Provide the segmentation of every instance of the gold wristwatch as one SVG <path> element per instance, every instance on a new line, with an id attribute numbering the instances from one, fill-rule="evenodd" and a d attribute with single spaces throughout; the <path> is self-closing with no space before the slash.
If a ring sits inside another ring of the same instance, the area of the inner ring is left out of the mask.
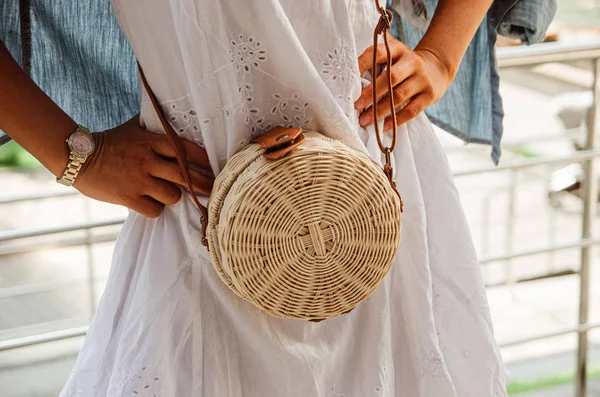
<path id="1" fill-rule="evenodd" d="M 83 164 L 86 160 L 95 150 L 95 143 L 89 130 L 85 127 L 79 125 L 75 131 L 66 141 L 70 150 L 69 161 L 62 177 L 57 178 L 57 182 L 67 186 L 72 186 L 76 179 L 81 169 Z"/>

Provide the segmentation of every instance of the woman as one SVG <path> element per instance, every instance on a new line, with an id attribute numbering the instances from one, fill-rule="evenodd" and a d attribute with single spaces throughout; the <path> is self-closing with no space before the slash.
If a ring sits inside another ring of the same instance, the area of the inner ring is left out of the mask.
<path id="1" fill-rule="evenodd" d="M 0 127 L 41 161 L 56 177 L 73 186 L 89 197 L 126 206 L 132 209 L 116 244 L 111 272 L 103 298 L 62 396 L 285 396 L 362 397 L 366 396 L 485 397 L 506 396 L 504 370 L 494 338 L 482 279 L 468 229 L 445 156 L 422 109 L 440 99 L 453 78 L 467 46 L 492 1 L 476 0 L 467 5 L 457 0 L 441 0 L 426 35 L 414 51 L 397 41 L 392 41 L 394 94 L 397 105 L 398 141 L 395 157 L 398 186 L 406 204 L 403 216 L 403 241 L 392 269 L 373 295 L 349 314 L 319 323 L 275 319 L 236 297 L 219 279 L 200 240 L 200 219 L 189 195 L 181 190 L 184 181 L 146 93 L 142 91 L 140 115 L 115 129 L 94 134 L 95 148 L 78 172 L 68 160 L 72 147 L 64 143 L 78 126 L 36 87 L 2 48 L 0 55 Z M 392 128 L 385 84 L 378 84 L 379 115 L 371 114 L 372 86 L 366 78 L 372 57 L 372 31 L 380 16 L 374 0 L 255 0 L 235 1 L 182 0 L 175 2 L 113 0 L 113 7 L 164 113 L 186 142 L 189 163 L 217 175 L 230 156 L 273 125 L 292 125 L 316 130 L 366 150 L 379 159 L 372 121 L 380 117 L 386 131 Z M 207 195 L 213 183 L 209 173 L 194 170 L 191 177 L 198 194 Z"/>

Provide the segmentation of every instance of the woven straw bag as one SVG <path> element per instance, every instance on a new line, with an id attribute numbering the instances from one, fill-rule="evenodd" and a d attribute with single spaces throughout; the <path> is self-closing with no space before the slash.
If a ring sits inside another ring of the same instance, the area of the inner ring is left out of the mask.
<path id="1" fill-rule="evenodd" d="M 395 119 L 392 146 L 383 146 L 376 124 L 377 138 L 386 163 L 383 169 L 364 153 L 349 147 L 340 141 L 328 138 L 318 132 L 279 127 L 272 129 L 232 156 L 216 179 L 207 209 L 201 205 L 195 195 L 191 195 L 202 214 L 203 243 L 207 245 L 215 268 L 223 282 L 238 296 L 277 317 L 319 321 L 349 312 L 373 292 L 388 272 L 395 257 L 400 241 L 402 201 L 394 183 L 391 155 L 396 139 L 396 124 Z M 142 81 L 177 155 L 178 162 L 189 188 L 193 192 L 183 143 L 165 119 L 140 67 Z M 391 24 L 391 14 L 376 1 L 381 17 L 374 34 L 375 46 L 379 34 L 383 35 L 388 56 L 388 71 L 392 63 L 386 33 Z M 376 70 L 375 53 L 372 72 Z M 392 91 L 391 78 L 387 87 Z M 395 108 L 391 95 L 391 109 Z"/>

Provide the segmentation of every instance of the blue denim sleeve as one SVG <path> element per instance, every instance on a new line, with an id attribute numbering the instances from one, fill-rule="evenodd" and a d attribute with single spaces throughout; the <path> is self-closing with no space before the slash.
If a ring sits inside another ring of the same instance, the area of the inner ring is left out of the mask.
<path id="1" fill-rule="evenodd" d="M 79 2 L 48 0 L 37 0 L 31 3 L 32 46 L 31 77 L 51 98 L 77 122 L 95 131 L 105 130 L 125 122 L 139 111 L 136 67 L 133 53 L 116 20 L 109 1 L 89 1 Z M 3 0 L 0 4 L 0 37 L 17 60 L 21 58 L 19 25 L 19 0 Z M 2 133 L 0 143 L 9 139 Z"/>
<path id="2" fill-rule="evenodd" d="M 490 21 L 494 26 L 499 34 L 503 36 L 519 39 L 524 43 L 529 45 L 541 42 L 545 34 L 557 11 L 557 0 L 496 0 L 493 4 L 490 10 Z"/>
<path id="3" fill-rule="evenodd" d="M 488 29 L 488 22 L 486 18 L 478 29 L 468 48 L 454 80 L 442 99 L 437 103 L 427 108 L 425 112 L 433 124 L 467 142 L 487 144 L 492 145 L 492 160 L 497 164 L 500 154 L 500 140 L 502 133 L 502 108 L 498 88 L 494 54 L 495 32 Z M 392 34 L 414 49 L 422 37 L 425 31 L 416 27 L 400 17 L 393 9 L 396 22 Z M 423 0 L 431 16 L 437 5 L 437 0 Z"/>

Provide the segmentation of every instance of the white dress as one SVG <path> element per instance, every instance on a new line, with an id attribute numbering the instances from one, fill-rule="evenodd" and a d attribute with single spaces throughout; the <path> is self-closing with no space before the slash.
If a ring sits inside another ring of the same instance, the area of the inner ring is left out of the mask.
<path id="1" fill-rule="evenodd" d="M 375 396 L 420 397 L 506 397 L 504 368 L 494 337 L 478 261 L 445 155 L 426 117 L 422 115 L 399 129 L 398 147 L 395 153 L 398 185 L 405 202 L 402 244 L 392 269 L 377 290 L 351 313 L 319 323 L 273 318 L 235 296 L 220 280 L 200 242 L 199 214 L 188 195 L 155 220 L 131 212 L 117 241 L 107 286 L 75 366 L 61 396 L 101 397 L 366 397 Z M 167 116 L 182 136 L 206 147 L 215 173 L 221 171 L 228 158 L 257 135 L 276 125 L 293 125 L 317 130 L 367 151 L 375 158 L 380 159 L 372 129 L 359 128 L 353 104 L 362 89 L 356 58 L 370 45 L 378 13 L 372 0 L 112 0 L 118 18 Z M 141 120 L 149 131 L 162 132 L 146 94 L 142 94 Z"/>

